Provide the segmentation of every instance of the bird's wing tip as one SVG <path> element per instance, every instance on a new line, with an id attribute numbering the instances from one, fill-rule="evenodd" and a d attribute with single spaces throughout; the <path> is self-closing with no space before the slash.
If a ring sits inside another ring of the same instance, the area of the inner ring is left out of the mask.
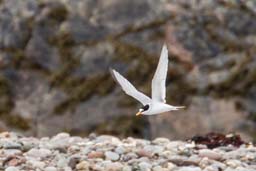
<path id="1" fill-rule="evenodd" d="M 163 45 L 164 50 L 165 49 L 167 49 L 167 44 L 165 42 Z"/>

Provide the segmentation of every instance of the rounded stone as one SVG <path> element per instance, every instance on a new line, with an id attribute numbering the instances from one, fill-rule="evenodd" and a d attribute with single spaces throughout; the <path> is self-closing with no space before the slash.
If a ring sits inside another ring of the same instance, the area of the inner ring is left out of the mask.
<path id="1" fill-rule="evenodd" d="M 223 157 L 222 156 L 221 154 L 216 152 L 212 150 L 206 149 L 202 149 L 200 150 L 199 151 L 199 156 L 202 157 L 206 157 L 213 160 L 219 160 Z"/>
<path id="2" fill-rule="evenodd" d="M 132 171 L 132 170 L 131 166 L 125 165 L 122 169 L 122 171 Z"/>
<path id="3" fill-rule="evenodd" d="M 57 171 L 57 168 L 53 167 L 47 167 L 43 170 L 48 171 Z"/>
<path id="4" fill-rule="evenodd" d="M 7 171 L 18 171 L 20 170 L 16 167 L 11 166 L 9 167 L 8 167 L 4 170 Z"/>
<path id="5" fill-rule="evenodd" d="M 116 153 L 111 151 L 107 151 L 106 153 L 105 151 L 105 156 L 107 160 L 117 161 L 119 158 L 119 154 Z"/>
<path id="6" fill-rule="evenodd" d="M 146 162 L 140 162 L 139 165 L 140 170 L 143 171 L 150 171 L 152 167 L 152 165 Z"/>
<path id="7" fill-rule="evenodd" d="M 93 151 L 89 153 L 88 152 L 88 156 L 87 154 L 88 158 L 103 158 L 104 157 L 104 153 L 102 152 L 97 151 Z"/>
<path id="8" fill-rule="evenodd" d="M 76 165 L 76 169 L 79 170 L 83 170 L 87 171 L 88 170 L 89 171 L 89 163 L 86 161 L 82 161 Z"/>

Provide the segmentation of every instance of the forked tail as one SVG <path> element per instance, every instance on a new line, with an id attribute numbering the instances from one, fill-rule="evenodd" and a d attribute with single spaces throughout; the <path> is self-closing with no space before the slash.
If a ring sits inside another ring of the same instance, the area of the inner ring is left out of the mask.
<path id="1" fill-rule="evenodd" d="M 173 111 L 174 110 L 184 109 L 186 107 L 184 106 L 174 106 L 174 107 Z"/>

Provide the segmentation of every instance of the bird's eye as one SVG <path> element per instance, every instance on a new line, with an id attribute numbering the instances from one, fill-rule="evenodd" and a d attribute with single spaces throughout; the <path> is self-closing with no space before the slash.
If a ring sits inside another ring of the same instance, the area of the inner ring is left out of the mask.
<path id="1" fill-rule="evenodd" d="M 145 111 L 149 109 L 149 105 L 148 104 L 142 107 L 144 108 L 141 108 Z"/>

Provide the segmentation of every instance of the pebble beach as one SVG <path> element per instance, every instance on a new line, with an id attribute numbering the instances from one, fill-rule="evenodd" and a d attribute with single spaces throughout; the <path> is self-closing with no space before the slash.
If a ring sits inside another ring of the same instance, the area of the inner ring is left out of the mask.
<path id="1" fill-rule="evenodd" d="M 240 145 L 239 147 L 231 145 L 221 146 L 214 148 L 209 148 L 203 144 L 197 144 L 193 141 L 176 141 L 165 138 L 157 138 L 151 141 L 142 139 L 138 139 L 129 137 L 124 139 L 120 139 L 114 136 L 104 135 L 98 135 L 92 134 L 87 137 L 70 136 L 68 133 L 60 133 L 52 137 L 35 138 L 33 137 L 26 137 L 10 132 L 5 132 L 0 134 L 0 170 L 11 171 L 73 171 L 71 170 L 81 171 L 169 171 L 252 171 L 256 170 L 256 149 L 255 145 L 248 143 Z"/>

